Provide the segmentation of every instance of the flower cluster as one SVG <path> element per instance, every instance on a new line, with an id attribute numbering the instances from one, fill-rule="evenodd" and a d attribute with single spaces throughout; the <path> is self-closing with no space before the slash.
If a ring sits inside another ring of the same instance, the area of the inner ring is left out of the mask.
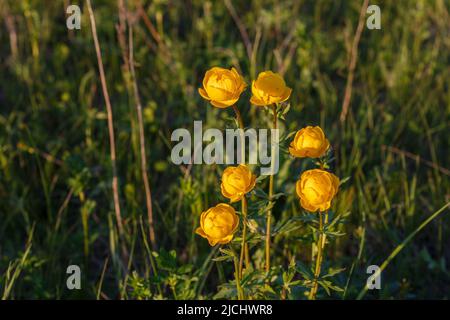
<path id="1" fill-rule="evenodd" d="M 226 108 L 235 104 L 238 100 L 241 94 L 247 86 L 242 77 L 235 68 L 231 68 L 230 70 L 218 67 L 214 67 L 206 72 L 203 81 L 203 88 L 198 89 L 199 93 L 204 99 L 209 100 L 214 107 L 221 108 Z M 251 86 L 252 96 L 250 100 L 251 103 L 258 106 L 265 106 L 286 101 L 291 95 L 292 89 L 286 86 L 284 79 L 278 74 L 271 71 L 260 72 L 256 80 L 253 81 Z"/>
<path id="2" fill-rule="evenodd" d="M 235 209 L 231 206 L 225 203 L 221 203 L 216 206 L 202 213 L 200 219 L 200 227 L 196 229 L 196 233 L 203 237 L 208 239 L 210 245 L 223 244 L 227 243 L 231 241 L 239 223 L 239 218 L 236 214 Z M 256 182 L 256 177 L 247 166 L 242 164 L 236 167 L 230 166 L 225 169 L 222 176 L 221 191 L 223 196 L 229 199 L 232 203 L 241 200 L 245 195 L 253 190 Z"/>
<path id="3" fill-rule="evenodd" d="M 333 174 L 327 171 L 322 167 L 318 169 L 314 169 L 303 172 L 296 184 L 296 192 L 300 200 L 300 205 L 306 210 L 312 212 L 318 211 L 323 212 L 329 209 L 332 201 L 338 191 L 339 179 Z M 235 68 L 228 69 L 214 67 L 206 72 L 203 81 L 203 87 L 198 89 L 200 95 L 215 107 L 220 108 L 234 107 L 240 96 L 247 86 L 243 78 Z M 201 213 L 200 226 L 196 232 L 203 237 L 207 238 L 211 245 L 227 243 L 231 241 L 239 223 L 239 219 L 234 210 L 230 205 L 222 203 Z M 271 71 L 264 71 L 259 74 L 256 80 L 252 81 L 251 89 L 252 95 L 249 103 L 258 106 L 277 105 L 289 99 L 292 89 L 287 86 L 282 76 Z M 289 147 L 289 151 L 292 156 L 302 158 L 323 158 L 331 145 L 320 127 L 307 126 L 297 132 Z M 231 166 L 225 169 L 222 176 L 221 187 L 221 194 L 232 203 L 245 199 L 245 195 L 255 189 L 256 177 L 244 163 L 235 167 Z"/>
<path id="4" fill-rule="evenodd" d="M 328 210 L 331 206 L 331 202 L 337 193 L 339 185 L 339 178 L 333 174 L 322 169 L 316 169 L 308 170 L 302 173 L 299 180 L 296 184 L 296 192 L 300 200 L 301 206 L 305 209 L 311 212 L 322 211 Z M 289 150 L 290 154 L 296 157 L 305 158 L 303 157 L 316 158 L 323 157 L 328 150 L 330 145 L 322 129 L 318 126 L 314 127 L 308 126 L 296 132 L 294 139 L 290 145 Z"/>

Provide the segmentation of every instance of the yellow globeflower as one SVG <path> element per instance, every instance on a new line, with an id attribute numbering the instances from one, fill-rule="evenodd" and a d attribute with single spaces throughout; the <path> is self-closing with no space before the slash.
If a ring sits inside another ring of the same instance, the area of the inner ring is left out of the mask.
<path id="1" fill-rule="evenodd" d="M 231 166 L 226 168 L 223 173 L 222 178 L 221 190 L 224 197 L 229 198 L 231 202 L 235 202 L 241 200 L 245 194 L 249 192 L 254 188 L 256 181 L 256 177 L 249 169 L 246 165 L 241 165 L 234 167 Z"/>
<path id="2" fill-rule="evenodd" d="M 209 244 L 213 246 L 217 244 L 225 244 L 231 241 L 239 223 L 239 218 L 236 214 L 235 210 L 232 206 L 222 203 L 209 209 L 201 214 L 200 221 L 200 227 L 196 229 L 196 233 L 204 238 L 208 239 Z"/>
<path id="3" fill-rule="evenodd" d="M 270 105 L 270 104 L 283 102 L 287 100 L 291 95 L 292 89 L 286 86 L 284 79 L 278 74 L 271 71 L 267 71 L 259 73 L 257 80 L 252 82 L 252 96 L 250 102 L 255 105 L 262 106 Z"/>
<path id="4" fill-rule="evenodd" d="M 231 70 L 218 67 L 214 67 L 209 70 L 206 73 L 203 80 L 203 88 L 198 89 L 200 95 L 205 99 L 210 101 L 213 106 L 220 108 L 225 108 L 231 106 L 237 102 L 241 93 L 245 90 L 246 84 L 235 68 L 231 68 Z"/>
<path id="5" fill-rule="evenodd" d="M 330 146 L 329 142 L 326 138 L 324 133 L 319 126 L 311 127 L 313 126 L 307 126 L 297 132 L 294 139 L 291 143 L 289 149 L 290 154 L 297 157 L 304 157 L 317 158 L 323 156 Z"/>
<path id="6" fill-rule="evenodd" d="M 339 185 L 339 178 L 333 174 L 321 169 L 306 170 L 301 176 L 299 181 L 296 184 L 296 190 L 297 194 L 300 198 L 300 202 L 302 207 L 310 212 L 314 212 L 318 210 L 323 211 L 327 210 L 331 207 L 331 202 L 337 193 Z"/>

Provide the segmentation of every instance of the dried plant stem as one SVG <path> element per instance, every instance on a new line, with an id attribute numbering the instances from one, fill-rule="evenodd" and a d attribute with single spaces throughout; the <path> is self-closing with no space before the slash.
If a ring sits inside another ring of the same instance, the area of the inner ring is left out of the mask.
<path id="1" fill-rule="evenodd" d="M 398 155 L 403 156 L 412 160 L 415 160 L 417 164 L 421 162 L 430 167 L 439 171 L 443 174 L 450 176 L 450 170 L 438 165 L 428 160 L 422 158 L 418 155 L 398 148 L 393 146 L 383 145 L 382 144 L 381 149 L 384 151 L 388 151 Z"/>
<path id="2" fill-rule="evenodd" d="M 266 224 L 266 228 L 265 251 L 265 269 L 267 273 L 270 269 L 270 260 L 271 226 L 271 221 L 273 200 L 274 188 L 274 179 L 273 170 L 272 171 L 269 180 L 269 210 L 267 211 Z M 277 112 L 277 105 L 272 106 L 273 116 L 273 129 L 277 129 L 277 121 L 278 117 Z M 272 169 L 273 169 L 273 149 L 272 150 L 271 154 L 271 158 Z"/>
<path id="3" fill-rule="evenodd" d="M 149 231 L 150 243 L 154 251 L 157 248 L 154 228 L 154 224 L 152 204 L 152 199 L 150 185 L 147 170 L 145 140 L 144 127 L 142 113 L 142 106 L 137 84 L 134 64 L 133 43 L 133 35 L 132 26 L 129 21 L 129 64 L 130 68 L 131 80 L 133 87 L 133 91 L 136 104 L 136 108 L 138 120 L 139 133 L 140 149 L 141 170 L 145 193 Z"/>
<path id="4" fill-rule="evenodd" d="M 113 175 L 112 184 L 113 195 L 116 220 L 120 237 L 123 238 L 124 234 L 124 230 L 122 218 L 119 198 L 118 183 L 116 159 L 115 140 L 114 134 L 113 117 L 112 109 L 108 92 L 104 70 L 103 65 L 101 52 L 97 35 L 96 24 L 94 15 L 90 0 L 86 0 L 91 24 L 91 28 L 96 52 L 100 78 L 107 111 L 107 115 L 110 147 L 110 155 L 112 166 L 112 171 Z"/>
<path id="5" fill-rule="evenodd" d="M 364 19 L 367 9 L 369 0 L 364 0 L 361 9 L 358 23 L 355 35 L 353 41 L 350 54 L 350 60 L 347 80 L 342 109 L 340 117 L 340 121 L 342 124 L 345 120 L 348 112 L 352 93 L 352 87 L 354 76 L 354 71 L 356 66 L 358 53 L 358 46 L 364 26 Z"/>
<path id="6" fill-rule="evenodd" d="M 313 285 L 311 290 L 309 294 L 309 300 L 315 300 L 318 288 L 318 279 L 320 275 L 322 262 L 323 258 L 323 252 L 325 244 L 326 239 L 326 235 L 323 231 L 324 222 L 323 221 L 323 215 L 325 215 L 325 224 L 329 223 L 328 222 L 328 213 L 323 213 L 319 211 L 319 237 L 317 243 L 317 254 L 315 264 L 315 268 Z"/>
<path id="7" fill-rule="evenodd" d="M 250 39 L 245 27 L 238 15 L 231 1 L 229 0 L 224 0 L 224 3 L 231 16 L 236 24 L 238 28 L 245 46 L 248 58 L 251 60 L 252 58 L 252 47 Z"/>

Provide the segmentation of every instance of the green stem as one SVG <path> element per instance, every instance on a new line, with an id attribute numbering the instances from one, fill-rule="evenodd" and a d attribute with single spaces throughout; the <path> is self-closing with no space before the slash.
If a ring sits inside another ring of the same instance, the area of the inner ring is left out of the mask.
<path id="1" fill-rule="evenodd" d="M 265 261 L 266 259 L 265 269 L 267 273 L 270 269 L 270 246 L 271 238 L 270 240 L 271 234 L 271 221 L 273 200 L 272 200 L 274 192 L 274 180 L 273 169 L 269 178 L 269 205 L 270 209 L 267 211 L 266 224 L 266 228 L 265 251 Z M 276 105 L 272 106 L 273 116 L 273 129 L 277 129 L 277 109 Z M 272 170 L 273 168 L 273 164 L 274 160 L 273 158 L 274 154 L 273 150 L 273 146 L 272 144 L 271 160 Z"/>
<path id="2" fill-rule="evenodd" d="M 443 212 L 450 206 L 450 202 L 446 204 L 434 213 L 428 218 L 416 229 L 396 247 L 388 257 L 382 264 L 377 272 L 373 274 L 373 278 L 379 276 L 385 269 L 388 265 L 400 252 L 415 236 L 419 232 Z M 362 289 L 357 297 L 358 300 L 362 299 L 366 293 L 368 288 L 366 284 L 363 289 Z"/>
<path id="3" fill-rule="evenodd" d="M 198 281 L 196 286 L 195 287 L 196 299 L 197 299 L 203 289 L 204 285 L 213 265 L 212 260 L 217 254 L 219 251 L 219 246 L 215 246 L 206 259 L 203 264 L 200 270 L 199 274 L 202 275 L 200 280 Z"/>
<path id="4" fill-rule="evenodd" d="M 247 201 L 245 197 L 245 195 L 242 199 L 242 206 L 243 226 L 242 241 L 241 248 L 239 264 L 239 275 L 241 279 L 242 277 L 243 262 L 245 259 L 246 268 L 248 268 L 249 264 L 248 250 L 248 246 L 246 242 L 247 224 Z"/>
<path id="5" fill-rule="evenodd" d="M 237 292 L 237 296 L 238 300 L 243 300 L 244 298 L 244 296 L 243 291 L 240 283 L 239 268 L 239 263 L 237 258 L 236 255 L 233 259 L 234 261 L 235 273 L 234 271 L 236 286 Z"/>
<path id="6" fill-rule="evenodd" d="M 242 248 L 241 249 L 239 265 L 239 276 L 242 277 L 243 262 L 245 259 L 245 264 L 248 269 L 249 265 L 249 252 L 248 245 L 246 242 L 246 235 L 247 225 L 246 221 L 247 211 L 247 201 L 244 196 L 241 203 L 242 208 L 243 222 Z M 245 148 L 244 125 L 242 117 L 240 111 L 234 104 L 232 107 L 236 115 L 236 118 L 239 126 L 241 138 L 241 160 L 245 163 Z"/>
<path id="7" fill-rule="evenodd" d="M 236 115 L 236 120 L 237 118 L 238 124 L 240 129 L 244 129 L 244 126 L 241 114 L 238 108 L 234 105 L 232 107 Z"/>
<path id="8" fill-rule="evenodd" d="M 234 105 L 232 107 L 236 115 L 236 120 L 237 120 L 240 131 L 241 141 L 241 159 L 242 163 L 245 163 L 245 142 L 244 129 L 245 129 L 242 117 L 240 112 L 238 108 Z"/>
<path id="9" fill-rule="evenodd" d="M 322 212 L 319 211 L 319 237 L 317 243 L 317 254 L 315 267 L 314 278 L 313 286 L 310 292 L 309 297 L 310 300 L 315 300 L 318 288 L 318 279 L 320 275 L 322 262 L 323 258 L 323 251 L 325 244 L 326 236 L 323 231 L 323 221 Z M 328 217 L 328 213 L 325 213 L 325 224 L 327 223 Z"/>
<path id="10" fill-rule="evenodd" d="M 148 255 L 151 267 L 152 270 L 155 277 L 158 277 L 158 272 L 154 258 L 151 250 L 147 240 L 147 236 L 144 228 L 144 224 L 141 215 L 140 220 L 140 227 L 142 235 L 143 243 Z M 163 294 L 161 287 L 159 283 L 156 284 L 158 292 L 162 298 Z"/>

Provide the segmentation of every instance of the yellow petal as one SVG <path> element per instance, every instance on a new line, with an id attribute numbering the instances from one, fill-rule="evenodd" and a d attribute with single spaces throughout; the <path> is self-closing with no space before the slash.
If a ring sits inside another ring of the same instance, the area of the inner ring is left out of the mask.
<path id="1" fill-rule="evenodd" d="M 286 86 L 286 90 L 285 91 L 280 98 L 280 101 L 278 102 L 283 102 L 289 99 L 290 96 L 292 92 L 292 89 L 287 87 Z"/>
<path id="2" fill-rule="evenodd" d="M 233 104 L 225 104 L 221 102 L 217 101 L 211 100 L 211 104 L 215 107 L 220 108 L 226 108 L 232 105 Z"/>
<path id="3" fill-rule="evenodd" d="M 225 237 L 217 241 L 217 243 L 221 244 L 225 244 L 230 242 L 233 238 L 233 234 L 230 235 Z"/>
<path id="4" fill-rule="evenodd" d="M 217 244 L 218 240 L 216 239 L 214 239 L 209 237 L 207 238 L 210 245 L 211 246 L 215 246 Z"/>
<path id="5" fill-rule="evenodd" d="M 198 91 L 199 93 L 204 99 L 209 100 L 210 100 L 210 99 L 206 91 L 202 88 L 198 88 Z"/>
<path id="6" fill-rule="evenodd" d="M 301 198 L 300 201 L 302 207 L 306 210 L 311 212 L 315 212 L 319 209 L 318 208 L 312 205 L 308 202 L 305 200 Z"/>
<path id="7" fill-rule="evenodd" d="M 207 238 L 207 236 L 203 230 L 202 228 L 198 227 L 195 231 L 195 233 L 203 237 L 203 238 Z"/>
<path id="8" fill-rule="evenodd" d="M 303 151 L 295 149 L 296 148 L 290 147 L 289 148 L 289 152 L 292 156 L 296 157 L 300 157 L 301 158 L 305 157 L 305 155 Z"/>
<path id="9" fill-rule="evenodd" d="M 250 100 L 251 104 L 258 106 L 263 106 L 268 105 L 262 100 L 261 100 L 254 96 L 252 96 Z"/>

